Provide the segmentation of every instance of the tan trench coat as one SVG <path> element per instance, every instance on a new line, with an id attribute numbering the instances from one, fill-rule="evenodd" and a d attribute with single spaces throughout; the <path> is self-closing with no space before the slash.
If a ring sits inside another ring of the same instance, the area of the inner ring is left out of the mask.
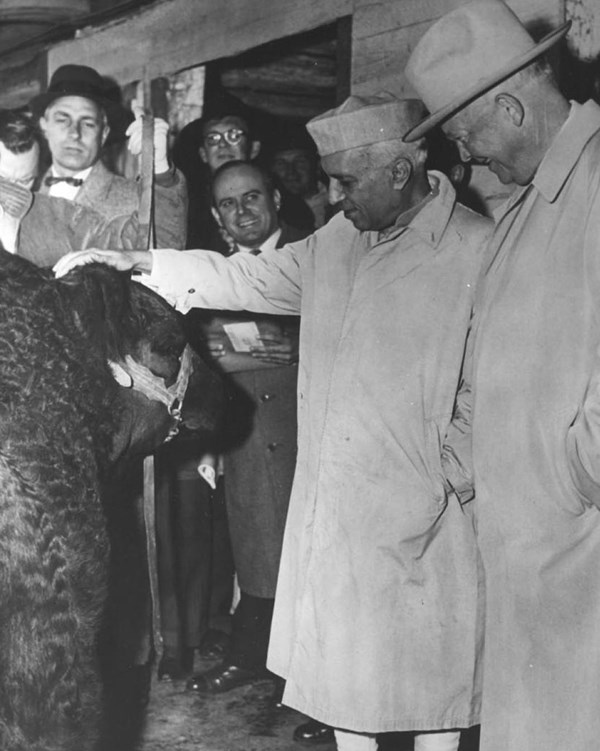
<path id="1" fill-rule="evenodd" d="M 474 360 L 473 448 L 479 540 L 486 571 L 487 610 L 481 751 L 593 751 L 600 748 L 600 243 L 600 108 L 591 102 L 583 106 L 574 104 L 571 116 L 543 160 L 531 186 L 519 191 L 502 211 L 484 268 L 483 282 L 477 297 Z"/>
<path id="2" fill-rule="evenodd" d="M 288 679 L 284 702 L 314 717 L 338 727 L 365 732 L 463 727 L 478 721 L 479 699 L 478 560 L 470 511 L 445 491 L 439 451 L 451 418 L 482 247 L 488 232 L 488 221 L 455 204 L 454 191 L 447 180 L 438 174 L 440 192 L 406 228 L 399 227 L 381 241 L 375 233 L 358 231 L 340 214 L 306 240 L 260 256 L 223 258 L 210 253 L 154 254 L 154 269 L 149 281 L 182 310 L 195 306 L 253 309 L 271 313 L 301 313 L 298 413 L 299 425 L 298 459 L 287 521 L 268 661 L 270 669 Z"/>

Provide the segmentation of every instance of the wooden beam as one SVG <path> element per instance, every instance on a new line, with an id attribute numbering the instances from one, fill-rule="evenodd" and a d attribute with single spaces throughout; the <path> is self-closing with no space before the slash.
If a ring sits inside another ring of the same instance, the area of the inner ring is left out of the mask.
<path id="1" fill-rule="evenodd" d="M 357 0 L 354 20 L 355 38 L 360 39 L 399 28 L 427 22 L 432 22 L 446 13 L 468 2 L 468 0 Z M 562 22 L 564 17 L 564 0 L 507 0 L 507 4 L 511 7 L 525 25 L 535 27 L 542 23 L 554 27 Z"/>
<path id="2" fill-rule="evenodd" d="M 282 38 L 330 23 L 338 18 L 352 13 L 355 0 L 279 0 L 275 3 L 261 3 L 254 0 L 203 0 L 164 0 L 126 19 L 98 28 L 82 30 L 74 40 L 57 45 L 49 51 L 49 73 L 62 64 L 75 62 L 90 65 L 121 84 L 141 78 L 145 69 L 154 78 L 223 57 L 235 55 L 275 39 Z"/>

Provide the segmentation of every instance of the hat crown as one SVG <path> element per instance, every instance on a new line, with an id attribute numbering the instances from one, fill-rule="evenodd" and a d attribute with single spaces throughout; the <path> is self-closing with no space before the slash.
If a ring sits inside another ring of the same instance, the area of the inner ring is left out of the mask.
<path id="1" fill-rule="evenodd" d="M 325 156 L 335 153 L 368 146 L 378 143 L 402 138 L 407 129 L 415 125 L 423 117 L 424 111 L 423 103 L 417 99 L 400 99 L 388 92 L 381 92 L 371 96 L 351 96 L 338 107 L 322 114 L 309 121 L 306 127 L 316 144 L 320 155 Z"/>
<path id="2" fill-rule="evenodd" d="M 95 89 L 98 93 L 104 93 L 105 85 L 103 80 L 99 73 L 94 69 L 88 66 L 74 65 L 69 64 L 60 67 L 56 69 L 51 78 L 48 88 L 49 92 L 61 91 L 66 88 L 73 88 L 83 86 L 91 89 Z"/>
<path id="3" fill-rule="evenodd" d="M 452 11 L 440 19 L 423 35 L 412 54 L 406 68 L 406 77 L 422 98 L 430 112 L 443 108 L 464 92 L 490 79 L 514 60 L 535 49 L 536 44 L 511 9 L 499 0 L 476 0 Z"/>

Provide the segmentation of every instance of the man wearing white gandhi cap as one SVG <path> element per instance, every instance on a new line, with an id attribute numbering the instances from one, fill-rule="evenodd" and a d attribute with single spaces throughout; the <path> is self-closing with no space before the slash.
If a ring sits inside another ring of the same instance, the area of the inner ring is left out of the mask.
<path id="1" fill-rule="evenodd" d="M 284 540 L 268 660 L 269 669 L 287 679 L 283 703 L 335 728 L 339 750 L 376 749 L 376 732 L 417 731 L 416 749 L 457 749 L 460 729 L 479 722 L 480 575 L 467 487 L 461 499 L 453 487 L 463 483 L 461 468 L 443 448 L 452 420 L 481 249 L 489 233 L 489 222 L 456 203 L 454 190 L 444 174 L 425 172 L 426 144 L 404 144 L 401 136 L 424 116 L 421 102 L 385 95 L 354 97 L 307 124 L 343 212 L 307 239 L 258 256 L 239 254 L 227 258 L 204 251 L 145 253 L 86 252 L 65 258 L 55 269 L 60 276 L 77 263 L 101 260 L 120 268 L 141 270 L 143 280 L 184 311 L 194 306 L 301 315 L 298 402 L 298 457 Z"/>
<path id="2" fill-rule="evenodd" d="M 566 101 L 540 55 L 567 34 L 566 24 L 536 44 L 510 9 L 498 0 L 479 0 L 462 6 L 433 24 L 417 45 L 407 65 L 407 76 L 432 113 L 406 137 L 419 137 L 438 122 L 464 155 L 484 163 L 504 181 L 516 183 L 518 189 L 496 213 L 497 225 L 487 253 L 476 298 L 470 362 L 465 369 L 473 388 L 472 437 L 478 538 L 486 573 L 486 622 L 481 751 L 587 751 L 600 748 L 600 327 L 600 107 L 592 101 L 582 104 Z"/>

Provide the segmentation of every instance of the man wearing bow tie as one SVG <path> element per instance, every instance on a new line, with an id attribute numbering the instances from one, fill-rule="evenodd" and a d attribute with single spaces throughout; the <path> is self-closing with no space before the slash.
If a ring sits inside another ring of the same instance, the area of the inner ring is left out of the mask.
<path id="1" fill-rule="evenodd" d="M 20 255 L 40 266 L 48 266 L 70 251 L 90 247 L 115 247 L 125 249 L 134 248 L 147 237 L 147 226 L 140 224 L 137 212 L 108 219 L 97 211 L 74 201 L 40 192 L 31 193 L 38 176 L 42 135 L 27 116 L 13 110 L 0 110 L 0 244 L 6 250 Z"/>
<path id="2" fill-rule="evenodd" d="M 77 65 L 64 65 L 55 71 L 46 92 L 35 97 L 29 105 L 47 142 L 53 163 L 42 179 L 40 191 L 52 197 L 65 199 L 94 210 L 107 220 L 133 215 L 139 209 L 139 198 L 138 182 L 113 174 L 101 161 L 102 149 L 109 139 L 122 135 L 124 130 L 129 138 L 128 148 L 135 156 L 141 152 L 141 117 L 132 121 L 132 114 L 111 98 L 103 79 L 93 68 Z M 158 247 L 184 248 L 187 216 L 187 192 L 184 177 L 169 165 L 167 154 L 168 124 L 164 121 L 156 118 L 154 132 L 154 171 L 156 240 Z"/>

